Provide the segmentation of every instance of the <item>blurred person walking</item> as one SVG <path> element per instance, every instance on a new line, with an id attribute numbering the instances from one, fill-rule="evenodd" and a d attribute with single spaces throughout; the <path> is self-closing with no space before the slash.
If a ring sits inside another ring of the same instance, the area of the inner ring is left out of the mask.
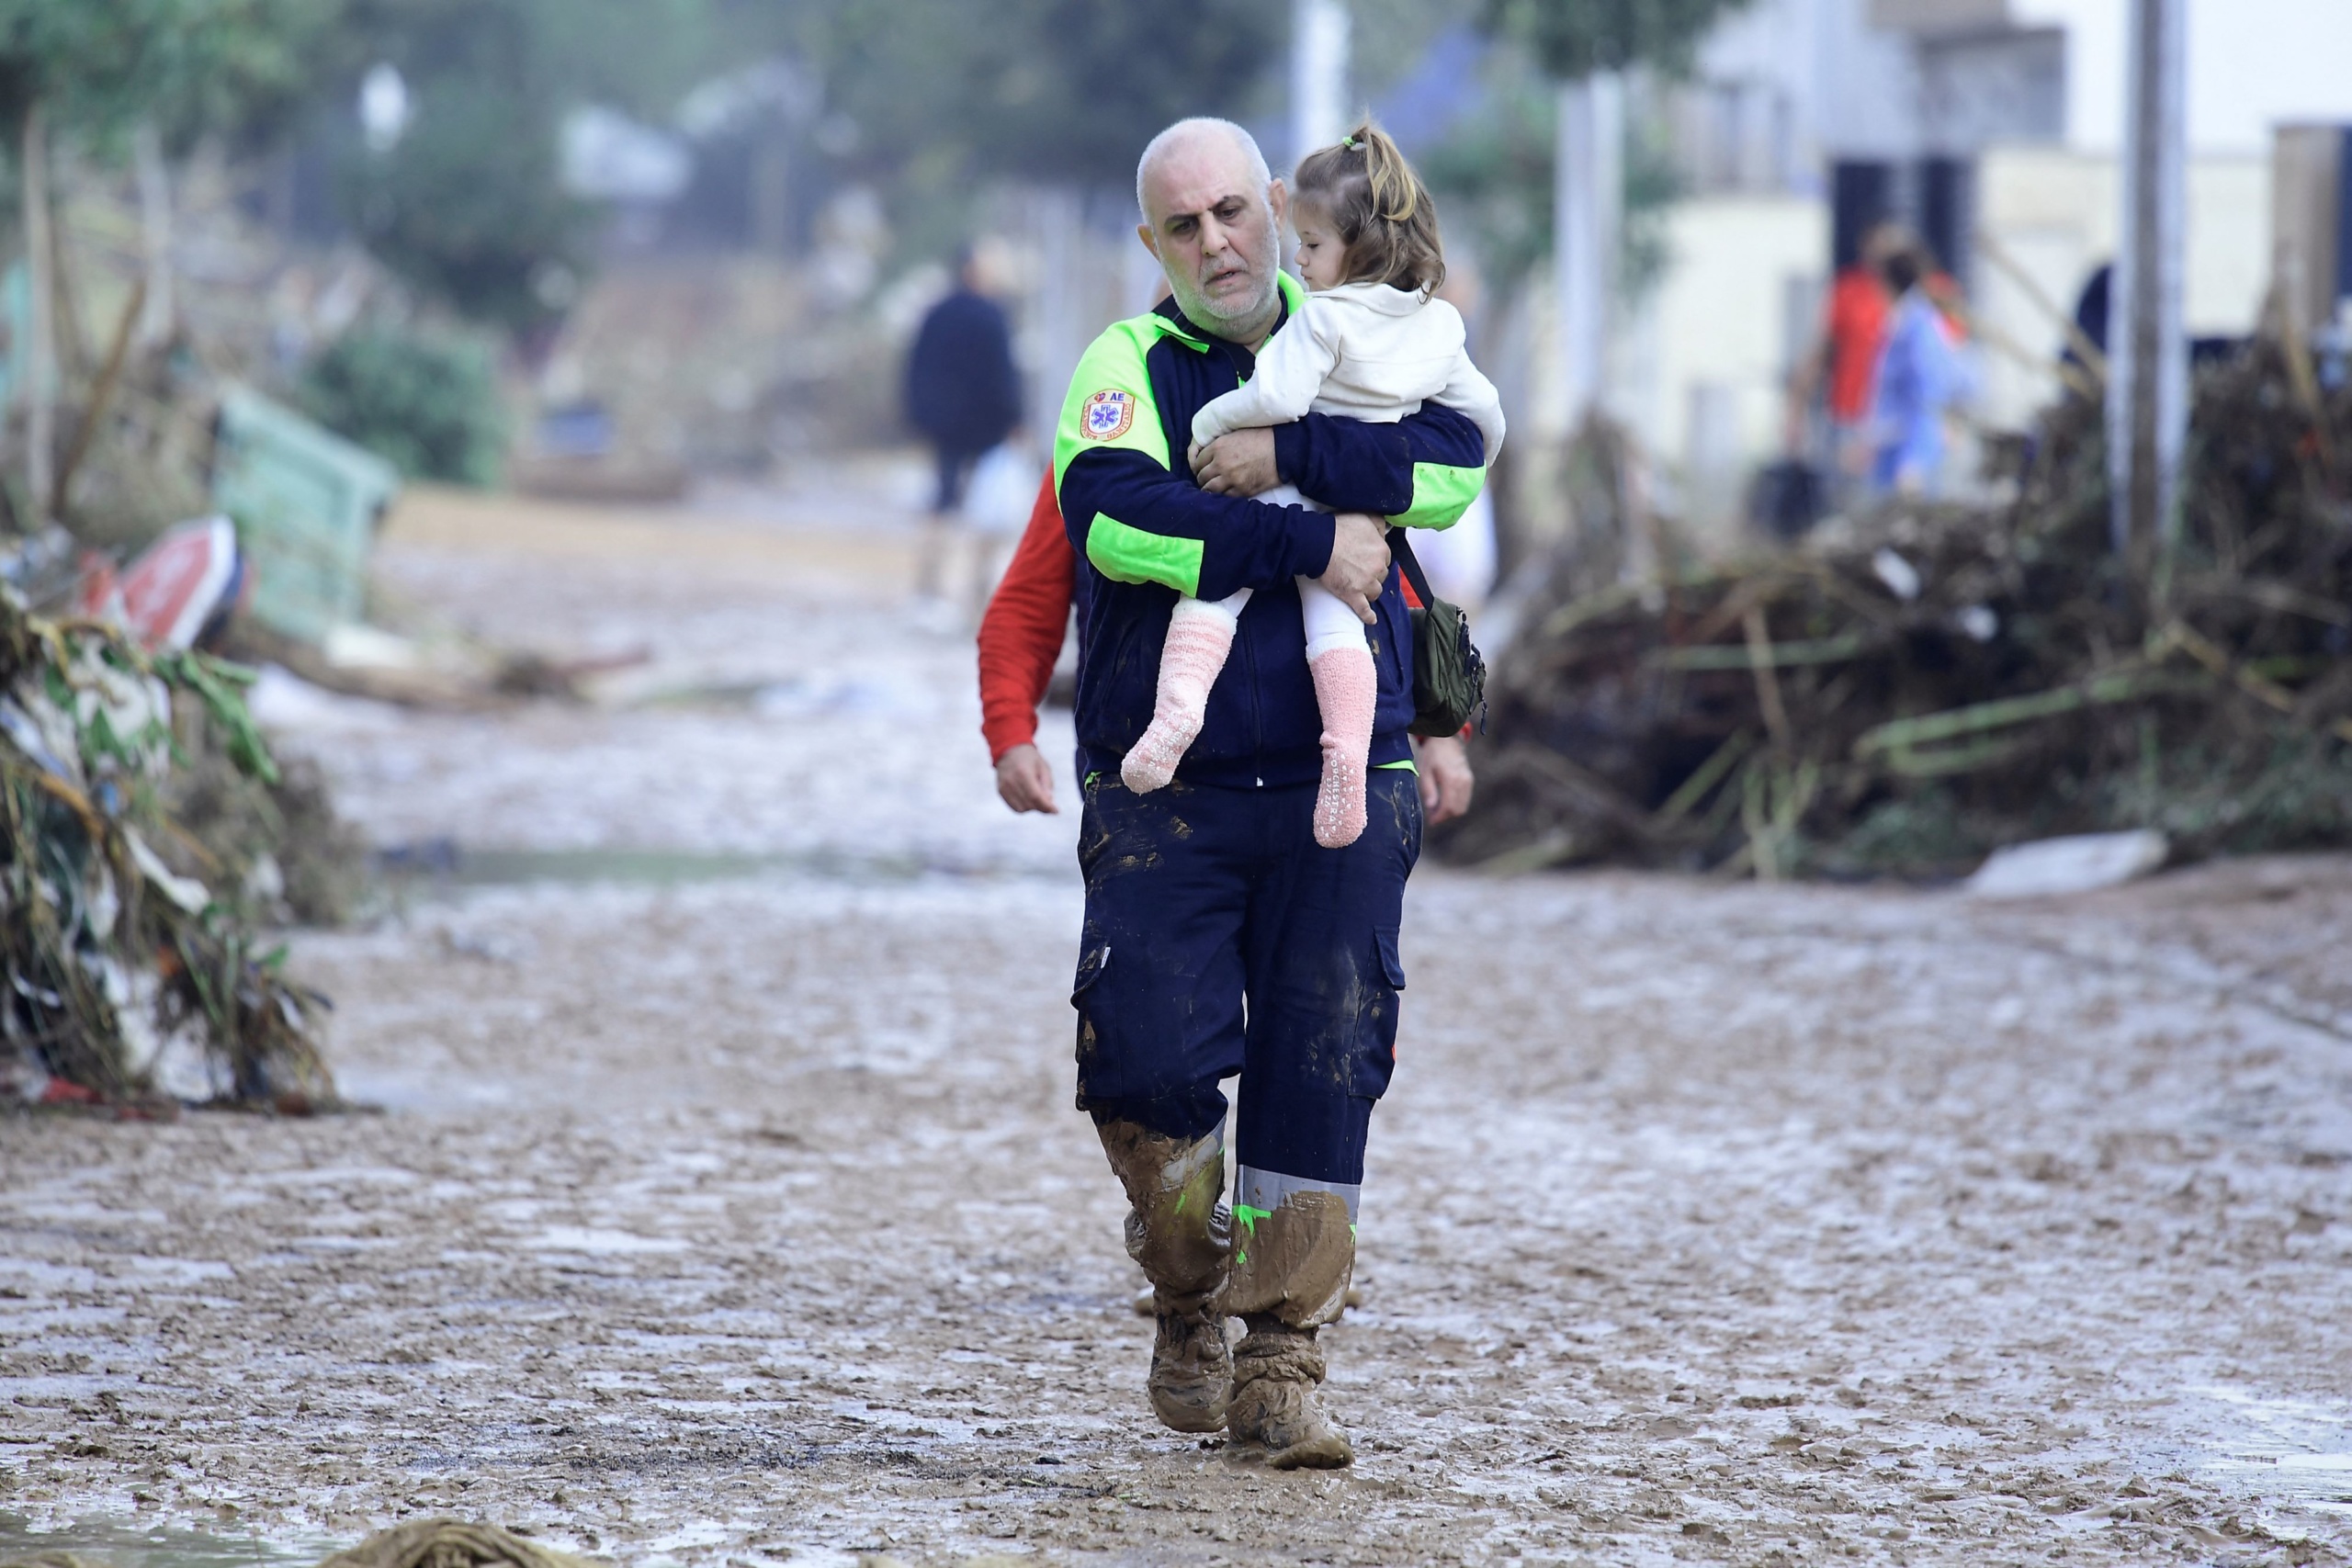
<path id="1" fill-rule="evenodd" d="M 933 602 L 944 596 L 945 559 L 954 525 L 963 511 L 967 487 L 980 458 L 1012 434 L 1021 421 L 1019 374 L 1012 356 L 1009 326 L 1002 308 L 985 292 L 985 279 L 977 252 L 967 245 L 956 254 L 954 288 L 924 315 L 906 364 L 904 396 L 907 419 L 932 446 L 937 466 L 934 496 L 918 561 L 917 592 Z"/>
<path id="2" fill-rule="evenodd" d="M 1938 272 L 1922 247 L 1906 243 L 1881 258 L 1880 272 L 1894 303 L 1874 375 L 1870 426 L 1873 446 L 1870 482 L 1875 494 L 1934 495 L 1941 487 L 1946 452 L 1945 418 L 1968 394 L 1970 380 L 1956 341 L 1958 332 L 1930 289 Z"/>
<path id="3" fill-rule="evenodd" d="M 1893 306 L 1883 274 L 1883 258 L 1908 244 L 1908 234 L 1899 223 L 1882 220 L 1863 233 L 1854 262 L 1838 274 L 1829 294 L 1816 346 L 1800 361 L 1791 382 L 1785 444 L 1792 457 L 1820 451 L 1831 473 L 1849 482 L 1868 473 L 1873 451 L 1870 430 L 1873 380 Z M 1823 450 L 1809 438 L 1816 399 L 1826 418 Z"/>
<path id="4" fill-rule="evenodd" d="M 1056 473 L 1081 619 L 1077 709 L 1085 912 L 1076 978 L 1078 1092 L 1129 1200 L 1126 1245 L 1155 1291 L 1157 1330 L 1148 1387 L 1156 1416 L 1177 1431 L 1227 1430 L 1283 1468 L 1346 1465 L 1353 1449 L 1320 1409 L 1321 1327 L 1341 1315 L 1351 1278 L 1370 1117 L 1394 1070 L 1404 883 L 1419 854 L 1423 815 L 1408 732 L 1414 714 L 1410 623 L 1384 535 L 1388 523 L 1444 527 L 1484 486 L 1485 437 L 1469 417 L 1430 401 L 1395 424 L 1324 414 L 1227 434 L 1184 462 L 1194 415 L 1252 376 L 1258 353 L 1304 301 L 1276 259 L 1287 195 L 1245 130 L 1222 120 L 1185 120 L 1155 137 L 1138 166 L 1139 236 L 1169 280 L 1170 300 L 1104 331 L 1081 358 L 1056 430 Z M 1322 766 L 1319 710 L 1306 661 L 1298 579 L 1315 579 L 1365 623 L 1378 682 L 1363 835 L 1342 849 L 1317 846 L 1312 822 Z M 1119 767 L 1152 717 L 1160 651 L 1178 597 L 1217 599 L 1252 588 L 1197 734 L 1169 787 L 1142 795 L 1124 786 Z M 1227 1077 L 1238 1076 L 1238 1191 L 1223 1205 Z M 1284 482 L 1332 510 L 1251 500 Z M 1227 1347 L 1226 1316 L 1240 1316 L 1245 1337 Z"/>

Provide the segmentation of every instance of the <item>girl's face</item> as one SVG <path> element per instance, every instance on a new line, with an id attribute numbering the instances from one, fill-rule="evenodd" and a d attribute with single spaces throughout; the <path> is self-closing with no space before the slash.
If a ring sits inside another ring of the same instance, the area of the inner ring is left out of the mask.
<path id="1" fill-rule="evenodd" d="M 1295 261 L 1302 280 L 1310 290 L 1318 291 L 1333 288 L 1346 281 L 1346 248 L 1323 214 L 1310 205 L 1300 203 L 1294 206 L 1295 223 L 1299 241 Z"/>

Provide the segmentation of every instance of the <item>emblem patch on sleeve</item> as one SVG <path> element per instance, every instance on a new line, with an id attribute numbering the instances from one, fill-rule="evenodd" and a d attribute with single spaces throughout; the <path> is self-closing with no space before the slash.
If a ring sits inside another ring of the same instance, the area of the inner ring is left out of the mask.
<path id="1" fill-rule="evenodd" d="M 1094 392 L 1086 401 L 1081 412 L 1081 434 L 1089 440 L 1106 442 L 1118 440 L 1131 429 L 1135 418 L 1136 399 L 1125 390 L 1107 389 Z"/>

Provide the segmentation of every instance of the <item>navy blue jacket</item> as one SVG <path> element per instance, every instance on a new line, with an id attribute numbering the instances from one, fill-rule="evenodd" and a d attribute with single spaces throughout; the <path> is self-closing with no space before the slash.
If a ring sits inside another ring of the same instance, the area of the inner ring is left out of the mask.
<path id="1" fill-rule="evenodd" d="M 904 390 L 908 421 L 938 448 L 975 455 L 998 444 L 1021 420 L 1019 380 L 1004 312 L 993 300 L 961 288 L 940 301 L 925 316 L 908 358 Z"/>
<path id="2" fill-rule="evenodd" d="M 1333 518 L 1311 508 L 1214 495 L 1198 487 L 1184 458 L 1195 412 L 1249 378 L 1255 355 L 1192 324 L 1171 302 L 1106 330 L 1082 358 L 1056 432 L 1058 501 L 1079 562 L 1080 649 L 1077 732 L 1083 771 L 1114 771 L 1151 719 L 1169 615 L 1181 594 L 1218 600 L 1245 586 L 1256 591 L 1241 616 L 1234 649 L 1208 699 L 1204 725 L 1177 773 L 1187 784 L 1242 787 L 1309 784 L 1320 776 L 1320 713 L 1304 652 L 1303 615 L 1294 579 L 1319 576 L 1329 565 Z M 1444 527 L 1456 520 L 1484 483 L 1484 437 L 1468 417 L 1432 402 L 1396 424 L 1312 415 L 1273 431 L 1279 477 L 1334 511 L 1376 513 L 1402 525 Z M 1381 688 L 1370 761 L 1375 768 L 1410 760 L 1412 639 L 1396 574 L 1392 569 L 1368 634 Z M 1286 320 L 1297 286 L 1283 276 Z"/>

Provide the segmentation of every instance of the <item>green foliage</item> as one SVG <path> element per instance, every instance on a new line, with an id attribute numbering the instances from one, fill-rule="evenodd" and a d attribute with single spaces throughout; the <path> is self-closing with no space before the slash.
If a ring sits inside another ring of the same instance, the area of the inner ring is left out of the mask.
<path id="1" fill-rule="evenodd" d="M 10 1039 L 28 1044 L 46 1071 L 110 1100 L 144 1100 L 156 1093 L 148 1061 L 128 1043 L 124 1005 L 147 1007 L 156 1028 L 198 1027 L 209 1057 L 214 1092 L 237 1100 L 328 1103 L 334 1089 L 309 1032 L 318 997 L 288 984 L 262 954 L 236 892 L 215 884 L 222 867 L 161 805 L 161 790 L 186 777 L 172 729 L 174 690 L 194 694 L 209 737 L 220 726 L 227 764 L 259 781 L 275 773 L 240 694 L 251 672 L 195 653 L 153 659 L 115 631 L 91 622 L 53 622 L 30 615 L 14 593 L 0 596 L 0 686 L 19 719 L 0 740 L 0 893 L 13 917 L 0 925 L 0 973 Z M 175 869 L 166 855 L 207 863 Z"/>
<path id="2" fill-rule="evenodd" d="M 560 280 L 585 268 L 594 210 L 560 188 L 552 108 L 546 126 L 516 123 L 517 107 L 495 84 L 467 77 L 444 77 L 413 88 L 413 118 L 398 144 L 382 154 L 355 146 L 341 162 L 340 176 L 347 212 L 368 251 L 413 286 L 476 320 L 514 329 L 526 328 L 549 315 L 563 301 Z"/>
<path id="3" fill-rule="evenodd" d="M 413 286 L 478 321 L 526 330 L 551 316 L 567 299 L 566 280 L 584 269 L 594 211 L 560 188 L 559 133 L 566 111 L 590 102 L 607 103 L 659 119 L 708 62 L 713 50 L 707 0 L 348 0 L 347 28 L 341 44 L 345 73 L 330 101 L 347 105 L 360 72 L 379 62 L 400 70 L 410 91 L 411 121 L 395 146 L 380 152 L 361 147 L 338 106 L 345 146 L 336 172 L 340 203 L 370 251 Z"/>
<path id="4" fill-rule="evenodd" d="M 1535 71 L 1528 51 L 1508 47 L 1495 51 L 1487 67 L 1487 87 L 1479 109 L 1419 162 L 1422 173 L 1439 197 L 1448 232 L 1468 235 L 1489 276 L 1506 286 L 1524 276 L 1551 254 L 1554 236 L 1556 88 Z M 1652 126 L 1636 115 L 1627 128 L 1618 277 L 1619 295 L 1628 305 L 1636 304 L 1662 279 L 1670 263 L 1664 220 L 1682 193 L 1681 177 L 1662 138 Z"/>
<path id="5" fill-rule="evenodd" d="M 1504 284 L 1523 276 L 1551 252 L 1555 220 L 1555 91 L 1534 72 L 1525 51 L 1507 49 L 1493 51 L 1486 70 L 1486 88 L 1476 112 L 1461 122 L 1443 141 L 1418 160 L 1419 170 L 1438 197 L 1444 230 L 1469 237 L 1487 275 Z"/>
<path id="6" fill-rule="evenodd" d="M 1672 73 L 1686 69 L 1700 40 L 1718 19 L 1747 4 L 1747 0 L 1487 0 L 1484 22 L 1489 31 L 1525 43 L 1545 72 L 1561 80 L 1577 80 L 1594 73 L 1648 64 Z"/>
<path id="7" fill-rule="evenodd" d="M 1131 186 L 1135 164 L 1151 135 L 1189 114 L 1245 118 L 1272 104 L 1265 95 L 1284 66 L 1289 6 L 1275 0 L 1167 0 L 1158 5 L 1102 5 L 1099 0 L 994 0 L 983 8 L 965 0 L 810 0 L 786 6 L 743 1 L 723 11 L 726 48 L 737 61 L 786 54 L 811 67 L 821 83 L 824 111 L 814 135 L 832 177 L 868 182 L 882 194 L 900 240 L 911 253 L 939 251 L 971 233 L 974 206 L 994 179 L 1009 177 L 1077 186 L 1112 196 Z"/>
<path id="8" fill-rule="evenodd" d="M 50 107 L 56 125 L 101 141 L 117 136 L 140 118 L 154 118 L 185 141 L 199 128 L 231 131 L 282 112 L 308 88 L 310 61 L 341 12 L 341 0 L 0 0 L 0 123 L 15 126 L 36 100 Z"/>
<path id="9" fill-rule="evenodd" d="M 576 104 L 594 100 L 654 118 L 663 118 L 697 77 L 728 62 L 716 36 L 712 0 L 343 0 L 346 9 L 344 52 L 353 76 L 378 61 L 396 66 L 414 90 L 461 80 L 503 94 L 514 107 L 514 126 L 536 135 L 553 135 L 556 116 Z"/>
<path id="10" fill-rule="evenodd" d="M 241 773 L 271 784 L 280 781 L 280 772 L 244 701 L 243 694 L 258 677 L 259 671 L 194 650 L 153 656 L 153 671 L 170 685 L 195 694 L 221 737 L 224 752 Z"/>
<path id="11" fill-rule="evenodd" d="M 360 329 L 337 340 L 307 367 L 297 396 L 301 407 L 323 424 L 390 461 L 407 477 L 485 486 L 497 481 L 504 446 L 504 416 L 492 357 L 480 344 L 436 336 L 380 329 Z"/>

